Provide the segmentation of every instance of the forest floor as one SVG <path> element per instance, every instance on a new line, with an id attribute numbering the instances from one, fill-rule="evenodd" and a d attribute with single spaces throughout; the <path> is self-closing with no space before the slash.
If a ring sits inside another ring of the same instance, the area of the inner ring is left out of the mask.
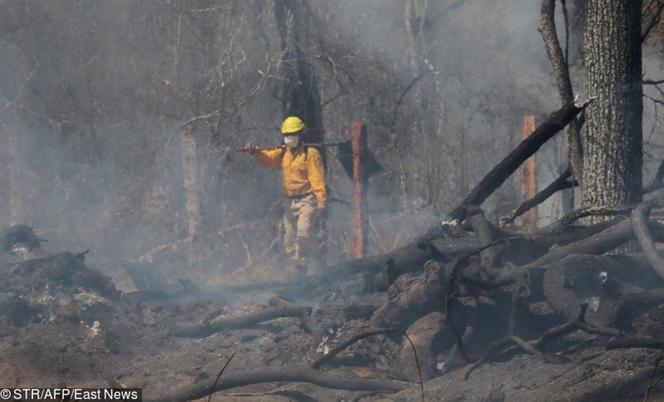
<path id="1" fill-rule="evenodd" d="M 232 307 L 220 300 L 139 300 L 117 290 L 109 280 L 85 265 L 84 256 L 62 253 L 22 262 L 3 261 L 0 272 L 0 385 L 5 386 L 42 387 L 63 385 L 81 387 L 106 386 L 143 388 L 145 397 L 166 396 L 188 387 L 213 380 L 229 358 L 234 355 L 224 375 L 249 373 L 267 368 L 291 368 L 309 364 L 340 342 L 367 329 L 370 315 L 388 297 L 383 293 L 358 293 L 333 290 L 309 298 L 313 326 L 321 330 L 318 337 L 307 332 L 295 316 L 279 318 L 243 328 L 226 330 L 204 337 L 180 337 L 173 334 L 177 323 L 203 322 L 219 315 L 241 316 L 265 309 L 258 301 L 265 292 L 254 291 L 256 304 Z M 468 366 L 462 365 L 444 373 L 440 370 L 424 383 L 424 401 L 642 400 L 658 354 L 651 349 L 622 349 L 607 351 L 596 336 L 577 332 L 560 341 L 553 349 L 567 351 L 556 360 L 525 354 L 507 353 L 477 368 L 465 379 Z M 343 378 L 373 378 L 399 380 L 406 388 L 400 392 L 358 391 L 334 389 L 303 382 L 259 383 L 222 391 L 214 394 L 213 401 L 422 401 L 417 371 L 400 356 L 402 333 L 377 335 L 352 344 L 320 368 L 321 373 Z M 659 334 L 664 324 L 664 308 L 655 308 L 641 314 L 627 331 L 636 334 Z M 655 387 L 651 400 L 660 395 Z"/>

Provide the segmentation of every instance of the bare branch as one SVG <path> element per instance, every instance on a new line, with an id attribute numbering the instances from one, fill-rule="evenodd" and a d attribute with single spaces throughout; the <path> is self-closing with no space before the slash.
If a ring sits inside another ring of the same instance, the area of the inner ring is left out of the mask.
<path id="1" fill-rule="evenodd" d="M 545 201 L 551 196 L 557 192 L 569 188 L 573 188 L 579 184 L 575 181 L 566 180 L 571 176 L 571 170 L 568 168 L 555 180 L 544 189 L 537 193 L 534 197 L 523 202 L 512 212 L 512 215 L 506 218 L 503 224 L 510 224 L 518 217 L 532 208 L 533 208 Z"/>

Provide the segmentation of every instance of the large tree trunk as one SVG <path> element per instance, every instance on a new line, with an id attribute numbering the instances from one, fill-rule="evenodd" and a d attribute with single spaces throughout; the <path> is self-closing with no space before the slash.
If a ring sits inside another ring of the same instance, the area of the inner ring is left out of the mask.
<path id="1" fill-rule="evenodd" d="M 317 143 L 324 143 L 324 133 L 319 91 L 313 65 L 307 57 L 305 50 L 312 42 L 309 28 L 312 22 L 309 18 L 311 14 L 308 9 L 308 4 L 300 0 L 275 0 L 274 5 L 275 18 L 281 42 L 281 49 L 283 54 L 282 71 L 284 78 L 282 104 L 284 115 L 295 115 L 301 117 L 308 128 L 306 142 Z M 320 148 L 325 161 L 325 148 Z"/>
<path id="2" fill-rule="evenodd" d="M 586 112 L 586 136 L 584 146 L 583 190 L 583 203 L 587 206 L 619 206 L 641 200 L 642 176 L 642 105 L 640 23 L 641 0 L 587 0 L 585 41 L 586 53 L 585 60 L 588 73 L 587 92 L 589 97 L 597 97 Z"/>

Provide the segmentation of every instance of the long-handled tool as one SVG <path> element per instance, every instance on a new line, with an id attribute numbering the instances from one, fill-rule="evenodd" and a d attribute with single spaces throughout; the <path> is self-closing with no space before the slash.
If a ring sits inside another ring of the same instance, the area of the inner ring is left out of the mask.
<path id="1" fill-rule="evenodd" d="M 305 143 L 301 145 L 312 147 L 325 147 L 338 146 L 342 146 L 350 142 L 345 140 L 344 142 L 322 143 Z M 253 147 L 254 150 L 259 151 L 275 149 L 282 148 L 286 146 L 283 144 L 275 146 L 260 146 Z M 242 153 L 246 153 L 252 151 L 252 147 L 248 146 L 236 148 L 235 147 L 234 152 Z"/>

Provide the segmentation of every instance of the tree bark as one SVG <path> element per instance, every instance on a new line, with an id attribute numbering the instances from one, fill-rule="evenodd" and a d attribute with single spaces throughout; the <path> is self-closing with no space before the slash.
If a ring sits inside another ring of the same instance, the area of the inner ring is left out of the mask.
<path id="1" fill-rule="evenodd" d="M 586 112 L 586 136 L 584 144 L 583 191 L 583 204 L 587 206 L 603 206 L 616 207 L 640 201 L 642 193 L 642 99 L 641 24 L 641 0 L 587 0 L 587 7 L 585 39 L 588 95 L 597 98 Z M 594 221 L 603 219 L 595 216 Z"/>

